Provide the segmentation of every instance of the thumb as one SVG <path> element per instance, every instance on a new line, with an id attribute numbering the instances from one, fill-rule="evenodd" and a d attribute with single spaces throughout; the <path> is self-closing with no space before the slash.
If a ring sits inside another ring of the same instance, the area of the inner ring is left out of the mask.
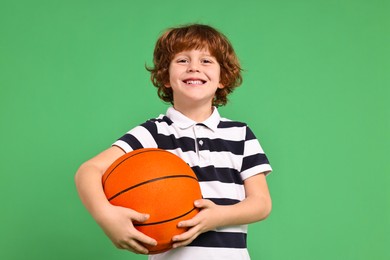
<path id="1" fill-rule="evenodd" d="M 133 213 L 131 215 L 131 219 L 134 221 L 139 222 L 143 222 L 147 221 L 150 217 L 150 215 L 149 214 L 141 213 L 133 211 Z"/>
<path id="2" fill-rule="evenodd" d="M 213 204 L 212 203 L 210 200 L 204 199 L 198 199 L 200 200 L 196 200 L 194 203 L 195 207 L 200 208 L 204 208 L 209 207 Z"/>

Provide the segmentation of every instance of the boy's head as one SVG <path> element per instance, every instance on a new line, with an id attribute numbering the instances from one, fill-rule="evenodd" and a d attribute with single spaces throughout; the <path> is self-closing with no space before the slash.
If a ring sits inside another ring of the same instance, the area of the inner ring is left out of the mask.
<path id="1" fill-rule="evenodd" d="M 169 82 L 169 66 L 175 54 L 183 51 L 195 49 L 200 50 L 204 49 L 209 51 L 211 55 L 215 57 L 220 66 L 220 83 L 225 87 L 217 90 L 212 105 L 219 106 L 227 104 L 227 97 L 234 89 L 242 83 L 241 68 L 238 59 L 230 42 L 224 35 L 215 29 L 207 25 L 197 24 L 192 24 L 175 28 L 171 28 L 164 32 L 157 41 L 155 46 L 153 64 L 154 62 L 154 68 L 147 68 L 151 73 L 151 79 L 153 83 L 158 89 L 158 94 L 161 99 L 167 102 L 173 103 L 173 97 L 172 88 L 165 87 Z"/>

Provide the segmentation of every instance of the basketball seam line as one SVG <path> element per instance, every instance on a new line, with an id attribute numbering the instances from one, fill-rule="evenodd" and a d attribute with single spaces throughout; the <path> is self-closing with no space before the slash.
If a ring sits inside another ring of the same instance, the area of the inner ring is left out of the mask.
<path id="1" fill-rule="evenodd" d="M 146 150 L 141 150 L 140 148 L 138 152 L 137 149 L 132 151 L 137 151 L 137 153 L 132 154 L 128 153 L 129 156 L 124 159 L 113 168 L 104 180 L 103 182 L 103 186 L 113 171 L 124 162 L 129 159 L 135 156 L 143 153 L 152 152 L 168 152 L 168 151 L 160 149 Z"/>
<path id="2" fill-rule="evenodd" d="M 149 223 L 142 224 L 144 223 L 137 224 L 134 224 L 134 226 L 143 226 L 156 225 L 172 221 L 180 218 L 185 216 L 189 214 L 196 209 L 198 208 L 195 207 L 193 208 L 189 211 L 181 215 L 171 219 L 155 222 Z"/>
<path id="3" fill-rule="evenodd" d="M 127 188 L 119 192 L 108 199 L 110 201 L 115 198 L 128 191 L 135 188 L 143 185 L 149 183 L 157 181 L 164 179 L 173 178 L 182 178 L 180 177 L 195 179 L 193 180 L 199 181 L 194 177 L 186 175 L 171 175 L 169 176 L 165 176 L 157 178 L 152 179 L 147 181 L 142 182 L 133 186 Z"/>

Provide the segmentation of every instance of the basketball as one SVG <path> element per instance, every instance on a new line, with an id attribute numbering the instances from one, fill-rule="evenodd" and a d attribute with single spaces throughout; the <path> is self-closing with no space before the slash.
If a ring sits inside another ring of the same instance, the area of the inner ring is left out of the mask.
<path id="1" fill-rule="evenodd" d="M 149 249 L 149 254 L 157 254 L 168 250 L 172 248 L 172 236 L 183 233 L 186 229 L 176 227 L 179 221 L 190 219 L 196 215 L 198 211 L 194 206 L 194 201 L 202 198 L 199 184 L 196 176 L 189 165 L 179 157 L 165 150 L 153 148 L 144 148 L 135 150 L 120 157 L 107 169 L 102 178 L 103 189 L 106 196 L 110 203 L 117 206 L 127 207 L 141 213 L 146 213 L 151 216 L 146 222 L 140 223 L 134 222 L 134 227 L 141 232 L 153 238 L 158 242 L 157 246 L 144 246 Z"/>

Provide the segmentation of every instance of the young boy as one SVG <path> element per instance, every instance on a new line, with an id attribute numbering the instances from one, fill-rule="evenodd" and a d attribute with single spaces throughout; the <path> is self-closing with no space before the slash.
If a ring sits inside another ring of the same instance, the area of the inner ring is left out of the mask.
<path id="1" fill-rule="evenodd" d="M 189 230 L 172 238 L 174 249 L 164 253 L 149 256 L 150 259 L 200 259 L 250 259 L 246 245 L 247 224 L 265 219 L 271 211 L 271 200 L 265 176 L 272 170 L 257 139 L 247 125 L 220 117 L 217 107 L 226 104 L 228 95 L 242 82 L 240 65 L 231 44 L 225 36 L 210 26 L 198 24 L 168 29 L 157 41 L 154 52 L 154 67 L 150 69 L 152 82 L 157 87 L 159 98 L 172 104 L 165 115 L 160 116 L 132 129 L 113 144 L 113 146 L 81 165 L 75 177 L 76 184 L 81 200 L 93 217 L 116 246 L 136 253 L 147 254 L 147 250 L 142 244 L 156 245 L 156 241 L 136 230 L 131 222 L 136 221 L 142 222 L 148 219 L 147 213 L 111 205 L 107 200 L 102 189 L 101 179 L 104 172 L 118 157 L 133 150 L 148 147 L 165 149 L 179 156 L 190 165 L 198 177 L 201 188 L 203 199 L 195 201 L 194 205 L 201 210 L 194 218 L 179 223 L 179 227 L 185 227 Z"/>

